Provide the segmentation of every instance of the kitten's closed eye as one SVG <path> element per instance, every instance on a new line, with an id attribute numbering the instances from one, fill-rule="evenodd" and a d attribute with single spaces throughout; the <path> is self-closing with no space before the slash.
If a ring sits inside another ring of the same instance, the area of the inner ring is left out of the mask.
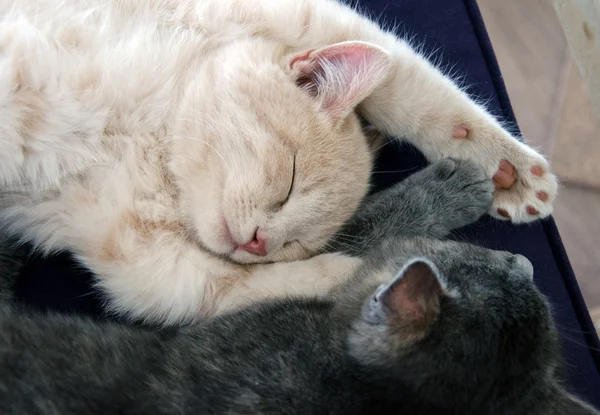
<path id="1" fill-rule="evenodd" d="M 290 184 L 285 196 L 282 200 L 278 202 L 273 205 L 273 210 L 278 210 L 282 208 L 289 200 L 293 190 L 294 186 L 295 179 L 296 173 L 296 155 L 294 154 L 292 162 L 292 174 L 290 180 Z"/>

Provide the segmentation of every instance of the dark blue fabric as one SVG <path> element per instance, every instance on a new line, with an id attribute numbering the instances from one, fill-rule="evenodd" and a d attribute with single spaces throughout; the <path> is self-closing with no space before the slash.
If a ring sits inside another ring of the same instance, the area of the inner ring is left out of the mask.
<path id="1" fill-rule="evenodd" d="M 563 336 L 564 356 L 567 370 L 566 380 L 570 390 L 600 408 L 600 376 L 598 366 L 600 345 L 555 225 L 552 219 L 527 225 L 516 226 L 494 220 L 488 217 L 456 234 L 457 239 L 466 240 L 495 249 L 500 249 L 522 254 L 531 260 L 535 269 L 535 281 L 551 301 L 556 321 Z M 373 16 L 378 16 L 390 23 L 401 23 L 401 35 L 414 36 L 441 61 L 441 65 L 462 76 L 463 82 L 473 96 L 488 101 L 492 112 L 503 120 L 513 123 L 518 131 L 505 87 L 477 6 L 474 0 L 361 0 L 359 5 Z M 92 289 L 91 275 L 79 268 L 66 253 L 48 258 L 33 257 L 25 272 L 18 288 L 19 295 L 26 301 L 40 307 L 100 316 L 102 307 L 98 295 Z M 380 189 L 397 182 L 426 163 L 417 151 L 407 146 L 397 148 L 386 146 L 380 158 L 375 175 L 376 187 Z"/>

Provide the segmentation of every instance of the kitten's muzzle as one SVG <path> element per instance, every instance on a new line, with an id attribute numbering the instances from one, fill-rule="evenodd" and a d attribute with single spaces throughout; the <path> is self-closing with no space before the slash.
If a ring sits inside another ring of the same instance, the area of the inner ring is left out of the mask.
<path id="1" fill-rule="evenodd" d="M 238 247 L 235 249 L 240 249 L 245 251 L 251 254 L 262 256 L 266 256 L 268 254 L 266 244 L 266 238 L 263 232 L 259 229 L 257 229 L 254 234 L 252 238 L 247 242 L 242 244 L 238 244 Z"/>

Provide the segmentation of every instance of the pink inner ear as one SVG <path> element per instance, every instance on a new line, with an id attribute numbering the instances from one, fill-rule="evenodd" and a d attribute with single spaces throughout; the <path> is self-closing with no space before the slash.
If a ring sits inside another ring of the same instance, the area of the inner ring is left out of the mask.
<path id="1" fill-rule="evenodd" d="M 397 316 L 403 319 L 419 320 L 424 313 L 427 304 L 424 298 L 421 297 L 412 292 L 408 282 L 404 281 L 400 281 L 399 284 L 391 288 L 388 299 L 389 303 L 386 305 L 400 314 Z"/>
<path id="2" fill-rule="evenodd" d="M 335 118 L 341 117 L 350 111 L 380 83 L 389 68 L 389 61 L 387 53 L 376 47 L 362 42 L 348 42 L 331 46 L 318 50 L 309 50 L 293 58 L 290 62 L 290 66 L 294 69 L 299 69 L 300 75 L 296 83 L 321 100 L 324 109 Z"/>
<path id="3" fill-rule="evenodd" d="M 444 291 L 438 279 L 434 270 L 426 263 L 417 261 L 409 265 L 404 271 L 402 278 L 392 283 L 384 294 L 382 299 L 394 317 L 401 321 L 410 321 L 414 323 L 422 322 L 425 323 L 430 316 L 435 312 L 440 297 Z"/>
<path id="4" fill-rule="evenodd" d="M 370 53 L 373 55 L 381 54 L 381 51 L 373 47 L 366 44 L 353 42 L 348 42 L 335 45 L 324 48 L 313 54 L 316 49 L 311 49 L 306 51 L 301 54 L 294 57 L 290 62 L 290 66 L 294 68 L 296 64 L 306 64 L 313 67 L 317 64 L 319 60 L 333 60 L 343 58 L 347 61 L 352 62 L 354 57 L 354 62 L 356 64 L 363 60 Z M 300 68 L 302 72 L 309 72 L 308 68 Z"/>

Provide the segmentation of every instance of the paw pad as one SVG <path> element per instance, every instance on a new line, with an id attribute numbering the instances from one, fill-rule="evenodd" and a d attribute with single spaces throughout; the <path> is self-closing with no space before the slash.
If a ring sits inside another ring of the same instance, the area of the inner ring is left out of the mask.
<path id="1" fill-rule="evenodd" d="M 505 217 L 506 218 L 510 218 L 510 215 L 507 210 L 506 210 L 502 208 L 498 208 L 497 211 L 497 213 L 501 216 Z"/>
<path id="2" fill-rule="evenodd" d="M 542 177 L 544 173 L 544 169 L 540 166 L 538 165 L 532 166 L 530 170 L 532 174 L 538 177 Z"/>
<path id="3" fill-rule="evenodd" d="M 540 200 L 544 202 L 547 202 L 549 198 L 549 196 L 547 192 L 543 191 L 540 191 L 536 193 L 536 197 Z"/>
<path id="4" fill-rule="evenodd" d="M 460 125 L 456 127 L 455 126 L 454 131 L 453 138 L 459 139 L 463 139 L 468 138 L 468 135 L 469 133 L 467 129 L 464 125 Z"/>
<path id="5" fill-rule="evenodd" d="M 499 166 L 498 171 L 494 174 L 493 179 L 496 189 L 507 189 L 511 187 L 516 181 L 516 170 L 513 164 L 506 160 L 501 160 Z"/>
<path id="6" fill-rule="evenodd" d="M 498 168 L 493 176 L 495 186 L 494 199 L 489 212 L 492 216 L 502 220 L 509 220 L 514 223 L 523 223 L 547 217 L 552 211 L 552 202 L 556 196 L 557 184 L 556 177 L 550 173 L 544 159 L 532 150 L 528 149 L 519 154 L 505 156 L 498 161 Z"/>

